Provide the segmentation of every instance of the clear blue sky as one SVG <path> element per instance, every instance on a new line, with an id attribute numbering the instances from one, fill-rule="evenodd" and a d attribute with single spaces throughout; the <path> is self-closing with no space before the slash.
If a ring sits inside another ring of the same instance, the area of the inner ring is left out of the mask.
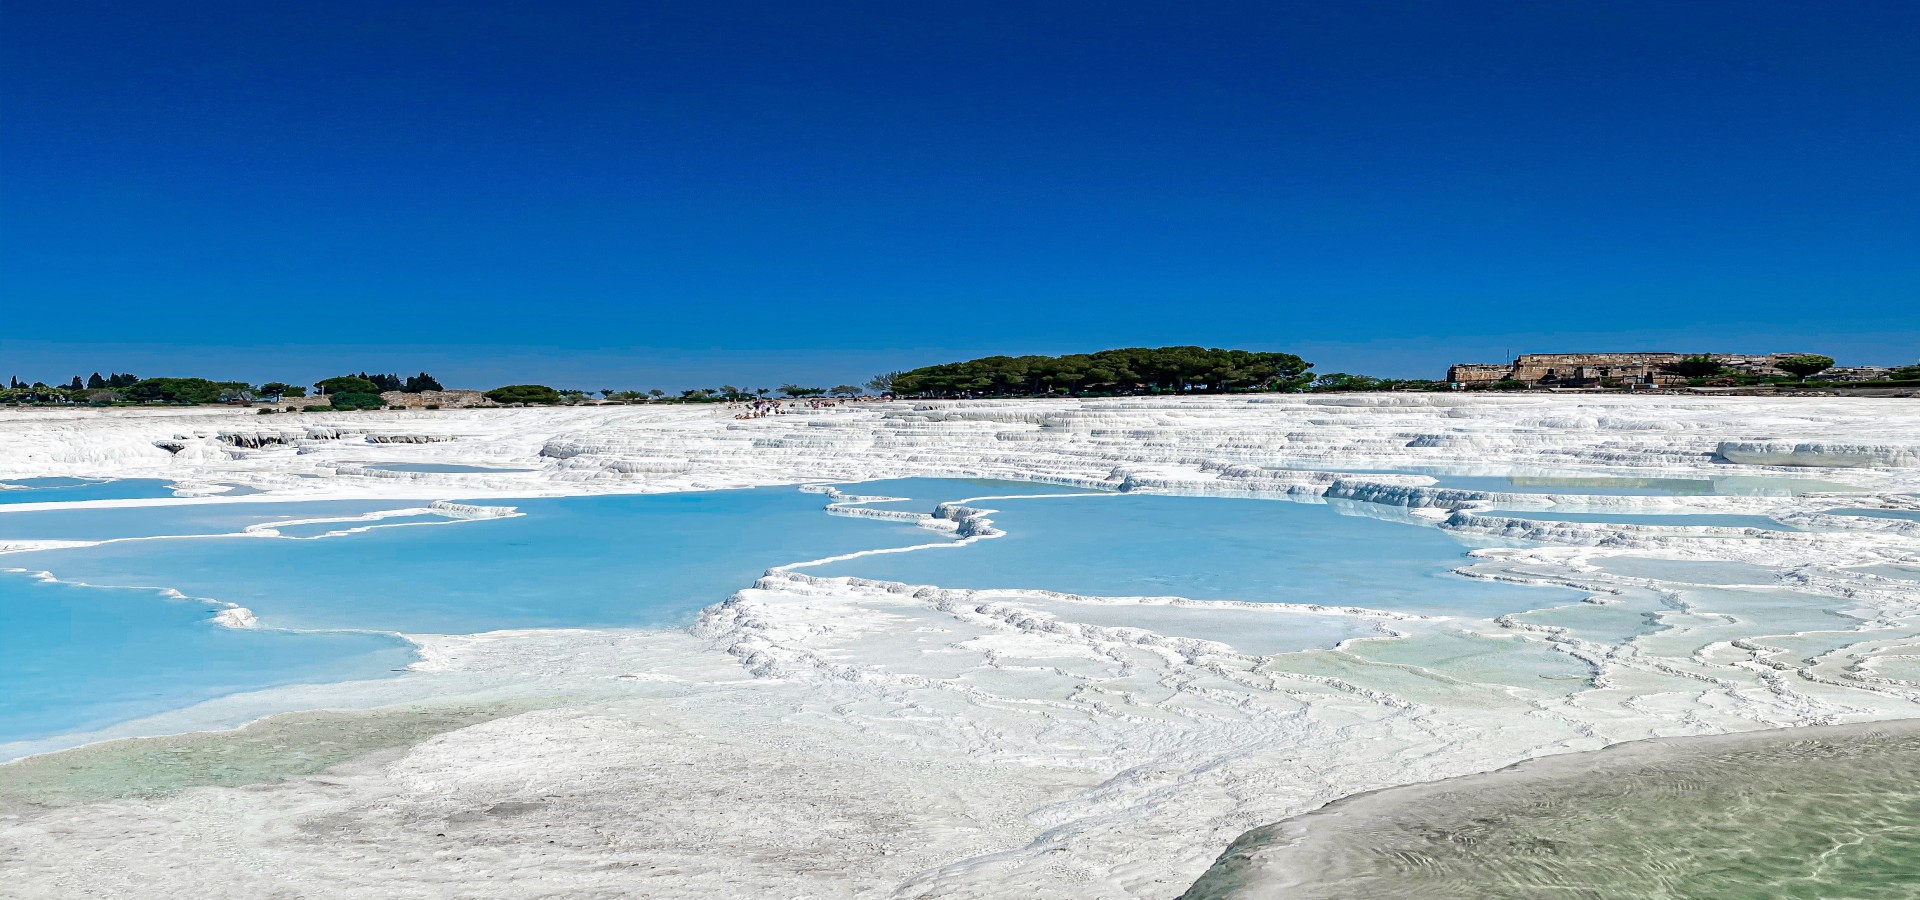
<path id="1" fill-rule="evenodd" d="M 1920 4 L 1908 2 L 1043 2 L 304 2 L 8 0 L 0 35 L 0 371 L 46 381 L 95 370 L 303 381 L 344 370 L 427 370 L 465 387 L 528 379 L 585 388 L 859 381 L 874 371 L 994 353 L 1051 353 L 1173 343 L 1291 350 L 1330 370 L 1438 376 L 1447 362 L 1580 349 L 1818 350 L 1851 362 L 1914 362 L 1920 347 Z"/>

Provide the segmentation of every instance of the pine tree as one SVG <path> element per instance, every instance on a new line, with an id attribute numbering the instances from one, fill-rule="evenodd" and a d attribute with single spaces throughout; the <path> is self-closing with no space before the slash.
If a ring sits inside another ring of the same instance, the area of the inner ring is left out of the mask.
<path id="1" fill-rule="evenodd" d="M 96 370 L 88 379 L 86 385 L 87 389 L 94 390 L 101 390 L 107 387 L 107 383 Z"/>

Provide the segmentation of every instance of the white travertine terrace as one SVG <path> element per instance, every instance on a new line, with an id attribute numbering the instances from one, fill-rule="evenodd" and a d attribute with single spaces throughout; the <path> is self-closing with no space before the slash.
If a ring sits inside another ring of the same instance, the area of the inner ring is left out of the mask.
<path id="1" fill-rule="evenodd" d="M 397 717 L 421 703 L 549 697 L 551 708 L 508 716 L 274 785 L 200 788 L 148 799 L 0 812 L 0 877 L 17 896 L 209 897 L 824 897 L 1163 898 L 1178 895 L 1239 833 L 1359 791 L 1492 769 L 1530 756 L 1593 749 L 1624 740 L 1890 718 L 1920 713 L 1920 582 L 1886 574 L 1920 564 L 1920 522 L 1829 514 L 1839 507 L 1920 508 L 1920 407 L 1907 400 L 1526 396 L 1339 395 L 1294 397 L 872 403 L 742 421 L 715 407 L 615 407 L 273 416 L 269 425 L 229 413 L 0 412 L 0 474 L 168 477 L 190 486 L 242 484 L 263 490 L 232 503 L 352 496 L 429 500 L 698 489 L 919 476 L 1031 479 L 1081 488 L 1296 499 L 1463 533 L 1525 539 L 1462 558 L 1462 576 L 1580 588 L 1589 598 L 1557 611 L 1478 620 L 1370 610 L 1346 597 L 1308 606 L 980 591 L 813 577 L 786 565 L 705 612 L 690 633 L 558 630 L 413 637 L 423 648 L 417 671 L 383 682 L 281 689 L 231 697 L 95 737 L 215 728 L 286 710 L 379 708 Z M 1427 475 L 1363 473 L 1410 466 L 1653 478 L 1809 476 L 1859 491 L 1839 496 L 1507 494 L 1436 488 Z M 1155 623 L 1210 615 L 1351 617 L 1369 633 L 1334 650 L 1262 656 L 1180 632 L 1074 622 L 1073 608 L 1151 606 Z M 1496 511 L 1497 507 L 1588 510 L 1766 515 L 1804 531 L 1533 521 Z M 1708 588 L 1652 577 L 1623 559 L 1735 564 L 1754 585 Z M 1770 610 L 1812 595 L 1834 598 L 1853 615 L 1816 631 L 1780 631 Z M 992 540 L 993 500 L 953 498 L 927 526 Z M 533 467 L 533 471 L 449 475 L 364 469 L 396 461 Z M 1612 641 L 1580 623 L 1608 615 L 1655 626 Z M 854 488 L 827 497 L 839 514 L 897 516 L 898 507 L 867 508 Z M 218 497 L 97 502 L 92 505 L 218 502 Z"/>

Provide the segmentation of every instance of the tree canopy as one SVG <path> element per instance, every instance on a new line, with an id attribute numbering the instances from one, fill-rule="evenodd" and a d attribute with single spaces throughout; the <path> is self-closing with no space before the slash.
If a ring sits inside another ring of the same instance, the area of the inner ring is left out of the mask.
<path id="1" fill-rule="evenodd" d="M 1294 354 L 1177 346 L 1156 348 L 1128 348 L 1061 356 L 993 356 L 893 373 L 886 379 L 893 392 L 904 394 L 942 394 L 1035 395 L 1062 392 L 1164 392 L 1260 390 L 1297 390 L 1306 384 L 1311 364 Z"/>
<path id="2" fill-rule="evenodd" d="M 243 395 L 251 390 L 245 382 L 216 382 L 202 378 L 152 378 L 139 381 L 125 388 L 124 395 L 128 400 L 193 403 L 214 403 L 226 398 Z"/>
<path id="3" fill-rule="evenodd" d="M 1712 356 L 1703 354 L 1687 357 L 1672 365 L 1671 369 L 1677 374 L 1688 377 L 1707 377 L 1719 374 L 1725 369 L 1724 365 Z"/>
<path id="4" fill-rule="evenodd" d="M 353 393 L 364 394 L 379 394 L 383 389 L 370 379 L 352 375 L 346 375 L 324 379 L 315 383 L 313 387 L 328 395 Z"/>
<path id="5" fill-rule="evenodd" d="M 1815 354 L 1805 354 L 1785 357 L 1775 361 L 1775 367 L 1795 375 L 1803 379 L 1833 366 L 1835 361 L 1831 357 Z"/>
<path id="6" fill-rule="evenodd" d="M 332 394 L 329 399 L 334 409 L 341 410 L 375 410 L 383 408 L 384 402 L 377 393 L 349 392 Z"/>
<path id="7" fill-rule="evenodd" d="M 505 386 L 488 391 L 485 395 L 488 399 L 501 404 L 555 404 L 561 401 L 561 394 L 552 387 L 541 385 L 523 385 Z"/>

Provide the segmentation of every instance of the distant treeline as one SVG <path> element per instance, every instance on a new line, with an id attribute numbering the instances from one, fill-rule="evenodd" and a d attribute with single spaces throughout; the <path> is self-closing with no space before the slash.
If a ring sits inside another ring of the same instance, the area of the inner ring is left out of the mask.
<path id="1" fill-rule="evenodd" d="M 97 372 L 85 379 L 75 376 L 66 384 L 27 383 L 16 377 L 10 378 L 8 387 L 0 392 L 0 403 L 66 404 L 83 403 L 95 405 L 171 403 L 175 404 L 201 404 L 306 397 L 307 387 L 281 382 L 269 382 L 257 385 L 241 381 L 219 381 L 196 377 L 140 378 L 132 374 L 117 373 L 104 377 Z M 443 389 L 438 381 L 424 372 L 406 379 L 390 374 L 362 374 L 341 376 L 314 383 L 313 388 L 333 397 L 335 405 L 342 408 L 378 408 L 381 404 L 379 394 L 386 391 L 418 392 Z"/>
<path id="2" fill-rule="evenodd" d="M 1170 393 L 1298 390 L 1309 386 L 1311 364 L 1295 354 L 1182 346 L 1152 348 L 1125 348 L 1059 356 L 992 356 L 882 375 L 869 385 L 900 395 L 1028 396 L 1083 393 Z"/>

